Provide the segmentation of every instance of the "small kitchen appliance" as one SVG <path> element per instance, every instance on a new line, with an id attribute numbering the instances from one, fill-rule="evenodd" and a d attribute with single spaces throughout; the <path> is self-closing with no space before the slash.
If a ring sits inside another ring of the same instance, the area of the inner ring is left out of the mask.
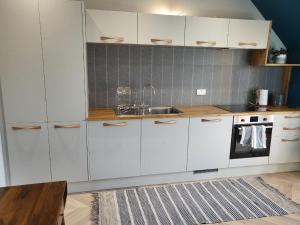
<path id="1" fill-rule="evenodd" d="M 268 104 L 268 90 L 266 89 L 258 89 L 256 92 L 256 101 L 257 105 L 262 106 L 267 106 Z"/>

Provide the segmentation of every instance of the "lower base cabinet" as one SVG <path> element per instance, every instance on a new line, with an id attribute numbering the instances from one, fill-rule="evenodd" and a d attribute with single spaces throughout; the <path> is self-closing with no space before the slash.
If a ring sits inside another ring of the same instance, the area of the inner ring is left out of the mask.
<path id="1" fill-rule="evenodd" d="M 10 171 L 11 184 L 14 185 L 47 182 L 51 182 L 50 162 L 49 151 L 48 134 L 47 123 L 21 124 L 17 124 L 7 124 L 7 138 L 8 152 Z"/>
<path id="2" fill-rule="evenodd" d="M 168 173 L 184 172 L 186 171 L 187 155 L 188 138 L 188 134 L 189 118 L 168 118 L 166 119 L 146 119 L 142 120 L 142 128 L 141 151 L 141 175 L 159 174 Z"/>
<path id="3" fill-rule="evenodd" d="M 69 182 L 75 182 L 88 181 L 87 156 L 86 133 L 86 122 L 83 121 L 79 122 L 55 123 L 48 123 L 51 163 L 52 179 L 53 181 L 66 180 Z"/>
<path id="4" fill-rule="evenodd" d="M 137 176 L 140 175 L 140 138 L 141 120 L 127 120 L 123 121 L 117 120 L 113 121 L 88 122 L 88 138 L 89 160 L 90 179 L 95 180 L 106 179 Z"/>
<path id="5" fill-rule="evenodd" d="M 203 170 L 221 168 L 227 168 L 229 165 L 230 152 L 231 140 L 233 117 L 232 116 L 215 117 L 195 118 L 190 118 L 189 139 L 188 164 L 188 171 Z"/>
<path id="6" fill-rule="evenodd" d="M 270 153 L 269 163 L 271 164 L 300 162 L 300 136 L 290 136 L 286 137 L 273 137 L 271 146 Z"/>

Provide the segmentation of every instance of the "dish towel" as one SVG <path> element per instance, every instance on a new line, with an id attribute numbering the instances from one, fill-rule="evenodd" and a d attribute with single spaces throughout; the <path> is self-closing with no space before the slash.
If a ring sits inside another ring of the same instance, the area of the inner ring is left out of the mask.
<path id="1" fill-rule="evenodd" d="M 248 126 L 243 126 L 242 128 L 241 126 L 241 131 L 240 131 L 242 136 L 241 137 L 240 144 L 243 146 L 250 146 L 251 144 L 251 143 L 252 127 Z"/>
<path id="2" fill-rule="evenodd" d="M 266 127 L 263 125 L 261 125 L 257 126 L 253 125 L 251 126 L 252 128 L 251 147 L 254 149 L 263 149 L 267 148 L 266 143 L 267 139 L 266 138 Z"/>

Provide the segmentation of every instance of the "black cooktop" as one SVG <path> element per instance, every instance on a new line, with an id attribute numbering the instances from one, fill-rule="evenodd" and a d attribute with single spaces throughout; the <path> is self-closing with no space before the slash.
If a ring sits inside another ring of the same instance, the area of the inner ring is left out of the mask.
<path id="1" fill-rule="evenodd" d="M 228 111 L 231 112 L 235 113 L 244 112 L 258 112 L 269 111 L 268 109 L 264 107 L 260 107 L 253 105 L 217 105 L 217 107 Z"/>

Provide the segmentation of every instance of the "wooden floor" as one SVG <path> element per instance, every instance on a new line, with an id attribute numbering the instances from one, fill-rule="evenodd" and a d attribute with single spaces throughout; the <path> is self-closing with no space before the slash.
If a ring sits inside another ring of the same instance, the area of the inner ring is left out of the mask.
<path id="1" fill-rule="evenodd" d="M 90 203 L 91 199 L 85 194 L 77 194 L 68 196 L 66 208 L 65 213 L 66 225 L 90 225 L 89 219 L 90 209 Z M 276 188 L 294 201 L 300 203 L 300 172 L 295 172 L 281 173 L 261 175 L 264 180 L 271 185 Z M 220 224 L 227 225 L 300 225 L 300 213 L 298 214 L 293 214 L 285 216 L 275 217 L 270 217 L 258 219 L 247 220 L 222 223 Z"/>

